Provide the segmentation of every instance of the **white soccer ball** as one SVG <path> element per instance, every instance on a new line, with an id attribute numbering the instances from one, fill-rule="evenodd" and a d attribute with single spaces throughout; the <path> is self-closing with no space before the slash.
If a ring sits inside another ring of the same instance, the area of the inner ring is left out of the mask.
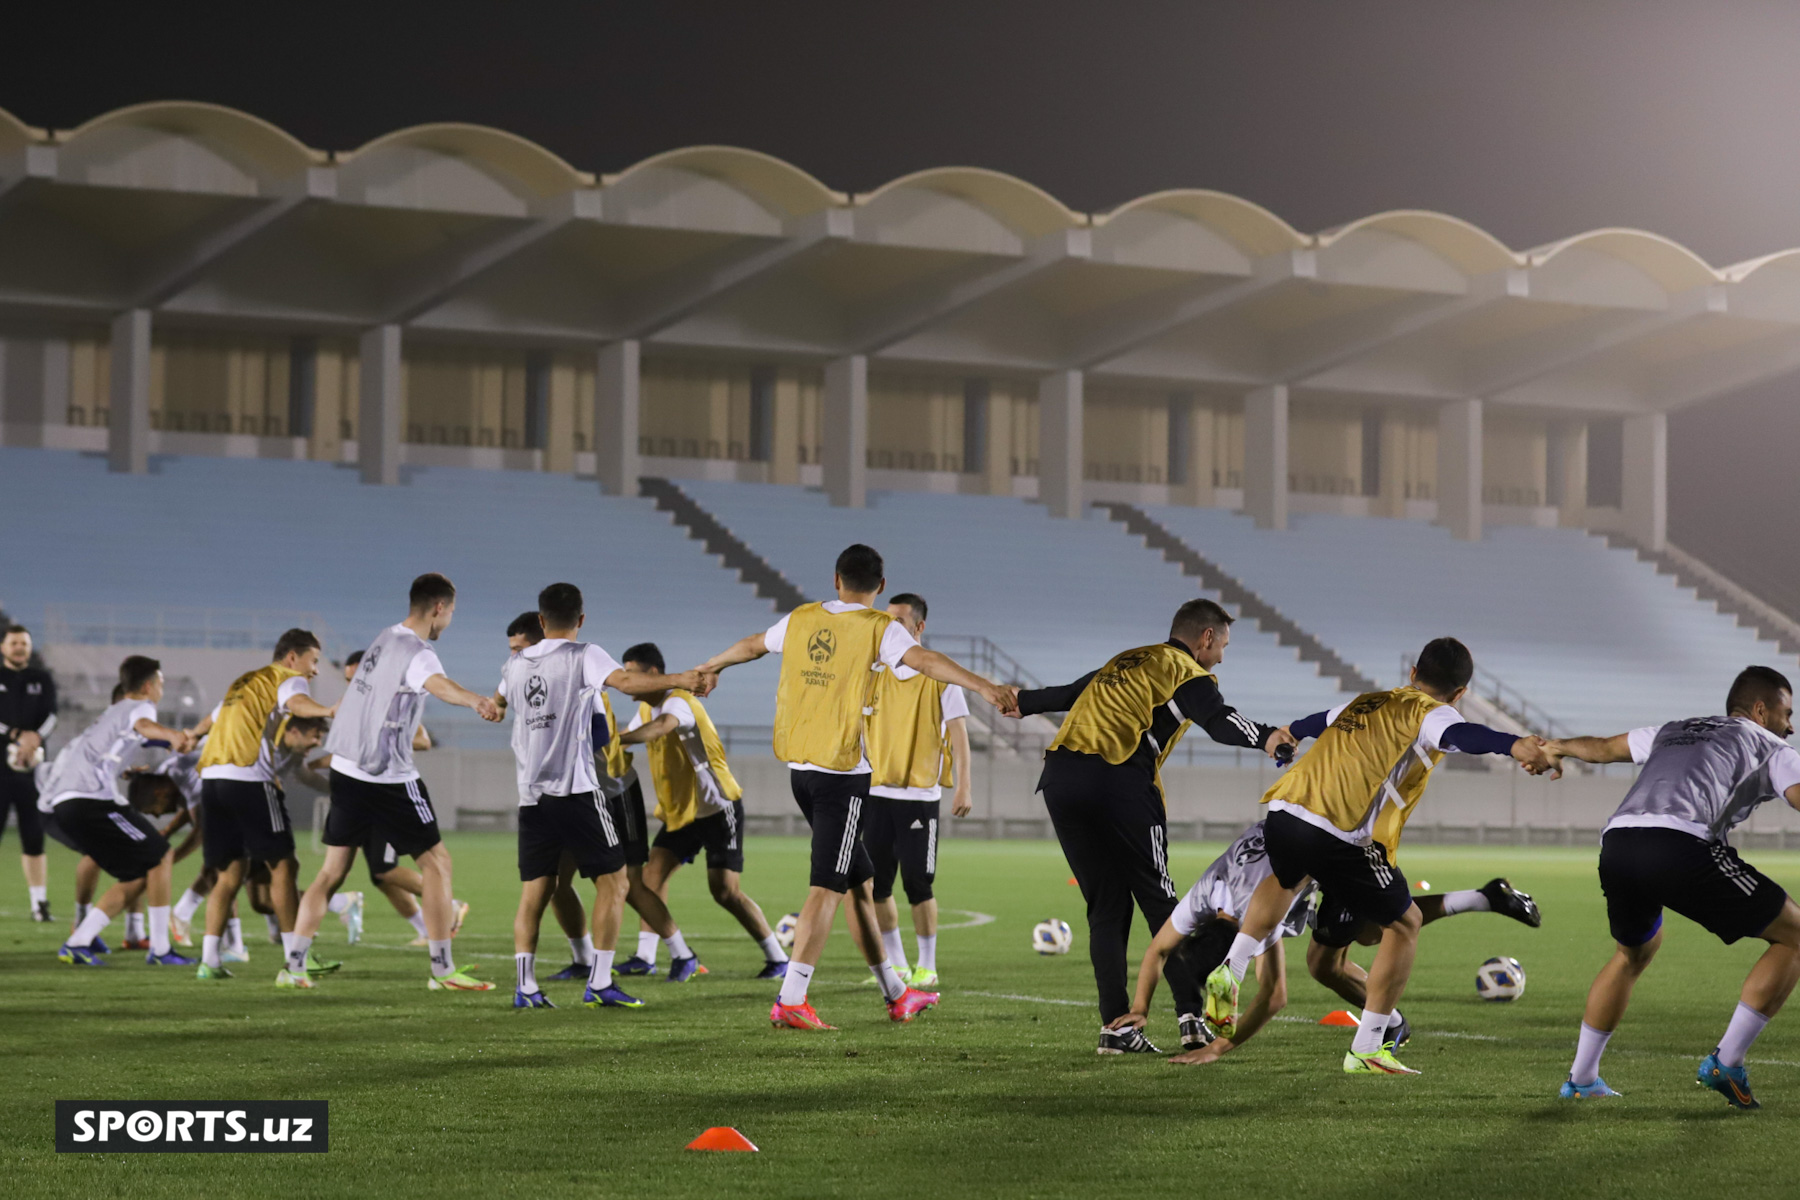
<path id="1" fill-rule="evenodd" d="M 6 750 L 6 765 L 15 772 L 28 773 L 44 761 L 44 753 L 41 745 L 37 747 L 28 755 L 24 753 L 20 744 L 16 742 L 8 742 Z"/>
<path id="2" fill-rule="evenodd" d="M 1068 953 L 1072 945 L 1072 932 L 1067 922 L 1057 919 L 1047 919 L 1037 924 L 1032 930 L 1032 949 L 1041 955 L 1060 955 Z"/>
<path id="3" fill-rule="evenodd" d="M 796 937 L 800 918 L 800 913 L 789 913 L 782 917 L 775 925 L 773 931 L 775 938 L 784 951 L 791 951 Z"/>
<path id="4" fill-rule="evenodd" d="M 1498 1002 L 1508 1002 L 1518 999 L 1524 993 L 1526 982 L 1526 972 L 1518 960 L 1510 957 L 1495 957 L 1487 960 L 1478 969 L 1476 983 L 1477 994 L 1484 1000 Z"/>

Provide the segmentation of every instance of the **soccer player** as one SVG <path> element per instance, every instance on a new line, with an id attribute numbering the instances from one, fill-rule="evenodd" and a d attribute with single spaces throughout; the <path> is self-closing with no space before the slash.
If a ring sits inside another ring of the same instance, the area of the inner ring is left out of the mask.
<path id="1" fill-rule="evenodd" d="M 382 631 L 366 651 L 329 734 L 331 804 L 323 839 L 327 848 L 324 862 L 301 902 L 294 940 L 288 951 L 288 970 L 300 987 L 311 987 L 304 958 L 328 908 L 329 897 L 344 881 L 359 849 L 378 831 L 399 854 L 413 857 L 420 867 L 431 971 L 429 989 L 489 991 L 493 985 L 456 969 L 451 948 L 453 912 L 451 855 L 442 841 L 429 794 L 412 761 L 412 747 L 427 695 L 474 711 L 485 720 L 498 721 L 501 714 L 490 697 L 478 694 L 449 679 L 430 643 L 437 640 L 453 621 L 456 592 L 449 578 L 429 572 L 412 581 L 407 619 Z"/>
<path id="2" fill-rule="evenodd" d="M 1315 885 L 1308 883 L 1299 892 L 1292 907 L 1255 957 L 1259 993 L 1242 1015 L 1228 1008 L 1209 1006 L 1199 1030 L 1182 1029 L 1185 1052 L 1170 1060 L 1182 1064 L 1207 1063 L 1242 1045 L 1286 1005 L 1286 972 L 1282 941 L 1313 928 L 1306 964 L 1316 980 L 1359 1009 L 1366 1003 L 1366 974 L 1347 957 L 1350 942 L 1372 945 L 1380 941 L 1381 928 L 1358 918 L 1322 895 L 1314 904 Z M 1244 831 L 1183 897 L 1146 952 L 1140 969 L 1132 1012 L 1114 1022 L 1114 1028 L 1144 1027 L 1156 987 L 1156 979 L 1170 955 L 1186 953 L 1191 977 L 1205 979 L 1223 963 L 1254 889 L 1271 873 L 1264 843 L 1264 821 L 1257 821 Z M 1541 926 L 1541 915 L 1532 897 L 1497 878 L 1480 888 L 1417 897 L 1422 925 L 1463 912 L 1497 911 L 1531 927 Z M 1410 1027 L 1396 1007 L 1386 1038 L 1398 1049 L 1410 1038 Z"/>
<path id="3" fill-rule="evenodd" d="M 810 887 L 800 915 L 791 961 L 769 1016 L 776 1027 L 830 1030 L 807 1001 L 808 989 L 838 909 L 849 893 L 858 915 L 852 927 L 870 969 L 879 976 L 891 1019 L 905 1023 L 938 1001 L 938 994 L 911 988 L 899 977 L 880 942 L 871 899 L 859 885 L 873 877 L 873 866 L 861 836 L 871 768 L 864 747 L 864 709 L 875 664 L 894 669 L 903 664 L 933 679 L 971 689 L 1004 712 L 1014 707 L 1016 694 L 964 669 L 942 653 L 924 649 L 890 614 L 869 607 L 886 589 L 883 559 L 873 548 L 856 543 L 838 555 L 833 579 L 837 599 L 799 606 L 766 631 L 749 635 L 701 666 L 715 672 L 774 653 L 783 655 L 778 683 L 773 751 L 790 767 L 791 791 L 812 832 Z"/>
<path id="4" fill-rule="evenodd" d="M 1686 916 L 1729 944 L 1749 936 L 1769 943 L 1742 985 L 1739 1002 L 1717 1047 L 1701 1061 L 1696 1079 L 1741 1110 L 1761 1107 L 1751 1092 L 1745 1058 L 1752 1044 L 1788 997 L 1800 976 L 1800 909 L 1782 887 L 1741 859 L 1726 837 L 1759 806 L 1779 798 L 1800 809 L 1800 755 L 1784 740 L 1792 734 L 1793 692 L 1787 677 L 1769 667 L 1749 666 L 1736 677 L 1726 697 L 1726 715 L 1690 718 L 1612 736 L 1552 740 L 1546 748 L 1554 763 L 1567 756 L 1592 763 L 1634 762 L 1642 769 L 1603 830 L 1599 869 L 1615 951 L 1590 988 L 1572 1069 L 1559 1094 L 1565 1099 L 1618 1096 L 1598 1075 L 1601 1055 L 1627 1009 L 1633 988 L 1660 949 L 1664 907 Z"/>
<path id="5" fill-rule="evenodd" d="M 1382 928 L 1382 938 L 1367 979 L 1367 1000 L 1343 1070 L 1352 1074 L 1418 1074 L 1395 1059 L 1387 1033 L 1411 970 L 1421 918 L 1402 872 L 1393 865 L 1377 827 L 1394 840 L 1423 795 L 1433 769 L 1447 751 L 1505 755 L 1540 771 L 1551 766 L 1542 739 L 1517 736 L 1465 721 L 1455 708 L 1473 675 L 1473 658 L 1462 642 L 1446 637 L 1428 642 L 1418 656 L 1409 686 L 1364 694 L 1328 712 L 1316 713 L 1289 726 L 1293 737 L 1318 740 L 1266 793 L 1265 843 L 1271 873 L 1255 889 L 1225 962 L 1229 969 L 1208 979 L 1209 994 L 1236 1009 L 1238 983 L 1309 879 L 1357 920 L 1370 920 Z M 1383 825 L 1388 808 L 1399 810 Z"/>
<path id="6" fill-rule="evenodd" d="M 9 811 L 16 814 L 21 848 L 21 866 L 27 885 L 33 922 L 50 921 L 44 837 L 33 770 L 57 721 L 55 683 L 47 669 L 31 666 L 32 636 L 23 625 L 8 625 L 0 637 L 0 739 L 8 761 L 0 767 L 0 834 L 4 833 Z"/>
<path id="7" fill-rule="evenodd" d="M 1039 786 L 1064 853 L 1087 904 L 1090 952 L 1102 1021 L 1097 1054 L 1160 1053 L 1138 1028 L 1111 1028 L 1129 1009 L 1126 958 L 1134 899 L 1153 936 L 1167 921 L 1179 899 L 1167 869 L 1167 823 L 1159 767 L 1190 725 L 1199 725 L 1215 742 L 1273 753 L 1291 738 L 1285 729 L 1253 722 L 1224 702 L 1214 671 L 1224 659 L 1234 618 L 1212 600 L 1194 599 L 1178 607 L 1165 642 L 1122 651 L 1097 670 L 1068 685 L 1022 691 L 1017 702 L 1018 715 L 1068 712 L 1044 760 Z M 1179 962 L 1171 964 L 1171 984 L 1184 1034 L 1200 1029 L 1200 988 Z"/>
<path id="8" fill-rule="evenodd" d="M 120 666 L 123 697 L 103 711 L 95 722 L 63 748 L 44 776 L 40 790 L 39 812 L 52 813 L 61 834 L 117 881 L 89 910 L 57 954 L 64 963 L 87 966 L 102 965 L 95 943 L 107 925 L 139 894 L 147 894 L 150 946 L 145 961 L 152 965 L 191 965 L 193 960 L 173 953 L 169 938 L 170 847 L 147 818 L 130 807 L 120 787 L 122 760 L 129 749 L 148 740 L 163 740 L 181 752 L 191 747 L 191 734 L 166 727 L 156 721 L 156 705 L 164 692 L 160 663 L 145 656 L 130 656 Z"/>
<path id="9" fill-rule="evenodd" d="M 273 761 L 277 731 L 288 715 L 329 719 L 335 710 L 312 699 L 308 685 L 317 672 L 322 647 L 315 636 L 307 630 L 291 629 L 282 634 L 274 647 L 273 661 L 234 680 L 213 716 L 194 730 L 207 741 L 200 762 L 205 864 L 218 874 L 207 908 L 207 923 L 199 979 L 220 978 L 219 946 L 247 869 L 253 864 L 265 865 L 270 874 L 272 903 L 290 956 L 298 904 L 296 843 Z M 307 986 L 285 968 L 276 977 L 277 987 Z"/>
<path id="10" fill-rule="evenodd" d="M 934 893 L 942 788 L 946 779 L 953 784 L 952 814 L 960 819 L 971 811 L 971 760 L 967 728 L 968 702 L 961 687 L 928 678 L 905 666 L 876 672 L 867 719 L 867 743 L 872 772 L 865 839 L 875 871 L 871 889 L 881 938 L 895 969 L 915 988 L 928 989 L 937 985 L 936 955 L 938 908 Z M 918 641 L 923 638 L 928 609 L 926 600 L 913 592 L 891 596 L 886 610 Z M 918 951 L 916 966 L 909 973 L 893 891 L 896 874 L 900 875 L 912 914 Z"/>
<path id="11" fill-rule="evenodd" d="M 572 857 L 580 874 L 596 884 L 591 930 L 595 949 L 583 1004 L 588 1007 L 642 1008 L 643 1002 L 614 985 L 612 970 L 621 915 L 629 887 L 622 835 L 623 807 L 617 797 L 602 797 L 595 769 L 592 720 L 595 696 L 606 686 L 637 697 L 677 688 L 703 692 L 711 681 L 694 670 L 672 677 L 659 672 L 627 671 L 600 646 L 574 640 L 585 620 L 583 596 L 573 584 L 555 583 L 538 594 L 544 639 L 513 654 L 503 669 L 501 691 L 512 714 L 512 747 L 516 758 L 519 802 L 518 860 L 523 891 L 515 923 L 516 1008 L 553 1008 L 535 979 L 535 952 L 542 916 L 556 888 L 563 855 Z"/>
<path id="12" fill-rule="evenodd" d="M 759 979 L 781 978 L 789 958 L 774 937 L 758 904 L 740 889 L 745 860 L 742 789 L 729 769 L 723 744 L 701 701 L 688 691 L 675 689 L 641 696 L 639 711 L 620 740 L 647 745 L 649 771 L 657 794 L 656 816 L 663 824 L 651 845 L 643 876 L 645 885 L 665 899 L 672 874 L 704 852 L 709 890 L 716 903 L 737 919 L 766 957 Z M 665 658 L 654 643 L 640 643 L 625 650 L 624 663 L 629 672 L 651 675 L 665 674 Z M 672 956 L 669 979 L 686 969 L 683 958 Z M 639 958 L 643 958 L 644 933 L 652 933 L 646 924 L 640 934 Z M 685 961 L 697 967 L 697 957 Z"/>

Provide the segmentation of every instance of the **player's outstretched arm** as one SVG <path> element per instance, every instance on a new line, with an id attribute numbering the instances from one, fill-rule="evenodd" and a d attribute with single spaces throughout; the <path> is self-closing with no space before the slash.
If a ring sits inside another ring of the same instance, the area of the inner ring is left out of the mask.
<path id="1" fill-rule="evenodd" d="M 174 753 L 181 754 L 190 752 L 198 738 L 190 731 L 177 730 L 164 726 L 150 718 L 141 718 L 133 724 L 134 731 L 147 741 L 166 741 Z"/>
<path id="2" fill-rule="evenodd" d="M 1016 711 L 1017 694 L 1015 689 L 998 685 L 966 669 L 945 654 L 915 645 L 907 649 L 900 662 L 932 679 L 948 684 L 954 684 L 980 695 L 1002 713 Z"/>
<path id="3" fill-rule="evenodd" d="M 501 714 L 491 697 L 473 692 L 441 674 L 435 674 L 426 679 L 423 686 L 426 692 L 446 703 L 474 710 L 484 720 L 497 723 L 501 718 Z"/>
<path id="4" fill-rule="evenodd" d="M 324 706 L 305 693 L 297 693 L 290 698 L 287 704 L 288 711 L 297 717 L 332 719 L 335 715 L 337 706 Z"/>
<path id="5" fill-rule="evenodd" d="M 1170 920 L 1165 922 L 1146 950 L 1141 962 L 1131 1011 L 1107 1025 L 1110 1029 L 1141 1028 L 1145 1026 L 1152 1001 L 1167 958 L 1180 944 L 1182 937 Z"/>
<path id="6" fill-rule="evenodd" d="M 1098 673 L 1094 670 L 1069 684 L 1017 691 L 1016 711 L 1007 714 L 1021 717 L 1048 713 L 1067 712 Z"/>
<path id="7" fill-rule="evenodd" d="M 716 679 L 716 672 L 707 672 L 702 667 L 672 675 L 654 672 L 615 670 L 605 679 L 605 685 L 635 698 L 659 693 L 674 689 L 683 689 L 702 696 L 711 689 L 711 680 Z"/>
<path id="8" fill-rule="evenodd" d="M 1551 739 L 1545 745 L 1546 753 L 1553 758 L 1573 757 L 1582 761 L 1598 764 L 1617 762 L 1629 762 L 1632 758 L 1627 734 L 1623 733 L 1609 737 L 1584 736 L 1562 739 Z"/>
<path id="9" fill-rule="evenodd" d="M 1207 1046 L 1173 1057 L 1170 1062 L 1182 1065 L 1200 1065 L 1211 1062 L 1241 1046 L 1252 1037 L 1287 1005 L 1285 953 L 1280 940 L 1255 959 L 1258 987 L 1254 999 L 1238 1018 L 1234 1037 L 1216 1039 Z"/>
<path id="10" fill-rule="evenodd" d="M 706 661 L 697 669 L 715 674 L 729 667 L 757 660 L 769 654 L 765 632 L 758 632 L 741 639 L 726 650 Z"/>
<path id="11" fill-rule="evenodd" d="M 630 729 L 619 735 L 621 742 L 625 744 L 641 744 L 651 742 L 675 732 L 679 727 L 679 722 L 673 714 L 664 713 L 653 720 L 634 729 Z"/>

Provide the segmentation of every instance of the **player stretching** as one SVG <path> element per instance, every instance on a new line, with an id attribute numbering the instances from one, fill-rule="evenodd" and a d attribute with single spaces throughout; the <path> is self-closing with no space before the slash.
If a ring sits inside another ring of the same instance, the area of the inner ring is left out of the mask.
<path id="1" fill-rule="evenodd" d="M 642 1007 L 642 1002 L 613 984 L 612 970 L 622 911 L 629 888 L 622 833 L 624 811 L 619 797 L 602 798 L 595 770 L 592 717 L 600 689 L 610 686 L 629 695 L 646 695 L 678 687 L 701 692 L 709 681 L 693 670 L 677 677 L 642 671 L 627 672 L 600 646 L 574 640 L 585 619 L 582 594 L 573 584 L 556 583 L 538 595 L 544 639 L 512 655 L 503 669 L 501 691 L 513 718 L 512 735 L 519 792 L 518 857 L 522 891 L 514 928 L 516 979 L 514 1008 L 553 1008 L 535 979 L 535 953 L 542 917 L 557 886 L 562 856 L 570 855 L 581 875 L 596 884 L 591 934 L 595 948 L 583 1004 L 589 1007 Z"/>
<path id="2" fill-rule="evenodd" d="M 811 828 L 810 887 L 800 917 L 791 961 L 769 1019 L 778 1027 L 829 1029 L 807 1001 L 807 992 L 838 908 L 852 889 L 858 922 L 852 926 L 866 960 L 879 977 L 891 1019 L 904 1023 L 939 1000 L 936 993 L 913 989 L 900 979 L 881 944 L 870 898 L 859 885 L 873 877 L 873 867 L 861 836 L 871 768 L 864 750 L 864 710 L 873 669 L 878 662 L 893 670 L 903 664 L 933 679 L 972 689 L 1003 711 L 1014 707 L 1016 695 L 970 672 L 942 654 L 922 648 L 900 622 L 868 605 L 887 588 L 882 557 L 873 548 L 855 543 L 837 557 L 834 580 L 837 600 L 801 605 L 763 633 L 752 634 L 702 665 L 703 670 L 720 670 L 774 653 L 783 654 L 778 684 L 773 748 L 775 756 L 789 765 L 792 794 Z"/>
<path id="3" fill-rule="evenodd" d="M 207 737 L 199 765 L 202 782 L 202 824 L 206 867 L 218 874 L 207 904 L 207 920 L 198 979 L 226 978 L 219 951 L 245 873 L 254 863 L 268 866 L 272 902 L 290 964 L 301 963 L 298 975 L 286 968 L 275 977 L 277 987 L 306 986 L 304 954 L 296 958 L 293 948 L 298 902 L 296 845 L 282 790 L 276 780 L 273 756 L 280 726 L 287 714 L 311 718 L 329 718 L 334 710 L 311 699 L 308 682 L 316 675 L 322 648 L 316 637 L 307 630 L 289 629 L 276 641 L 272 663 L 235 679 L 213 717 L 196 729 Z"/>
<path id="4" fill-rule="evenodd" d="M 1393 1058 L 1388 1031 L 1411 970 L 1422 915 L 1376 831 L 1389 805 L 1399 810 L 1390 827 L 1396 836 L 1420 800 L 1435 766 L 1447 751 L 1504 755 L 1541 770 L 1551 765 L 1541 739 L 1515 736 L 1465 721 L 1455 708 L 1473 675 L 1472 655 L 1456 638 L 1438 638 L 1421 650 L 1408 687 L 1362 694 L 1346 704 L 1292 723 L 1293 736 L 1318 740 L 1263 797 L 1269 809 L 1264 832 L 1271 874 L 1256 887 L 1222 970 L 1208 979 L 1209 1002 L 1237 1007 L 1237 986 L 1306 883 L 1313 880 L 1353 917 L 1380 925 L 1383 935 L 1367 980 L 1367 1001 L 1343 1070 L 1355 1074 L 1419 1074 Z"/>
<path id="5" fill-rule="evenodd" d="M 1204 1045 L 1193 1046 L 1170 1061 L 1181 1064 L 1207 1063 L 1242 1045 L 1286 1005 L 1286 970 L 1282 941 L 1313 929 L 1306 962 L 1313 978 L 1359 1009 L 1366 1003 L 1366 973 L 1348 958 L 1349 943 L 1377 944 L 1382 933 L 1378 925 L 1360 920 L 1325 895 L 1313 906 L 1314 884 L 1308 883 L 1255 958 L 1259 992 L 1249 1008 L 1240 1014 L 1223 1006 L 1205 1012 Z M 1254 889 L 1271 873 L 1264 844 L 1264 822 L 1258 821 L 1245 830 L 1188 891 L 1150 945 L 1140 967 L 1132 1013 L 1112 1023 L 1114 1028 L 1144 1027 L 1160 973 L 1171 955 L 1186 955 L 1191 976 L 1205 979 L 1223 963 Z M 1494 911 L 1536 928 L 1542 916 L 1531 896 L 1496 878 L 1482 887 L 1415 898 L 1422 925 L 1465 912 Z M 1410 1027 L 1396 1007 L 1385 1038 L 1398 1050 L 1410 1038 Z"/>
<path id="6" fill-rule="evenodd" d="M 34 781 L 34 767 L 42 761 L 44 745 L 57 723 L 55 683 L 47 670 L 31 665 L 32 637 L 23 625 L 8 625 L 0 639 L 0 743 L 4 744 L 7 761 L 0 765 L 0 833 L 4 832 L 9 811 L 16 814 L 21 848 L 21 866 L 27 885 L 33 922 L 50 921 L 44 836 L 38 805 L 39 796 Z"/>
<path id="7" fill-rule="evenodd" d="M 1750 1047 L 1800 980 L 1800 910 L 1784 889 L 1738 856 L 1726 837 L 1761 804 L 1780 798 L 1800 809 L 1800 754 L 1784 741 L 1792 732 L 1793 691 L 1787 678 L 1768 667 L 1750 666 L 1739 674 L 1727 694 L 1726 715 L 1685 719 L 1606 738 L 1584 737 L 1549 742 L 1548 753 L 1594 763 L 1634 761 L 1643 768 L 1603 830 L 1599 869 L 1615 951 L 1590 988 L 1573 1066 L 1559 1094 L 1566 1099 L 1618 1096 L 1599 1076 L 1600 1056 L 1626 1011 L 1634 986 L 1662 945 L 1662 910 L 1667 907 L 1703 926 L 1728 945 L 1748 936 L 1769 942 L 1743 984 L 1738 1005 L 1714 1051 L 1701 1061 L 1696 1079 L 1738 1108 L 1757 1109 L 1744 1062 Z"/>
<path id="8" fill-rule="evenodd" d="M 432 646 L 453 621 L 456 593 L 451 581 L 439 573 L 427 573 L 411 584 L 407 619 L 384 630 L 366 650 L 355 677 L 341 702 L 325 747 L 332 754 L 330 776 L 331 804 L 323 839 L 327 847 L 324 862 L 302 900 L 287 967 L 299 986 L 310 987 L 304 958 L 327 911 L 329 897 L 346 878 L 357 851 L 378 830 L 399 854 L 413 857 L 420 867 L 431 969 L 428 985 L 432 990 L 489 990 L 494 986 L 455 968 L 451 947 L 453 912 L 451 855 L 443 843 L 429 794 L 412 761 L 412 748 L 427 696 L 476 711 L 484 720 L 499 721 L 500 713 L 492 700 L 448 679 Z"/>
<path id="9" fill-rule="evenodd" d="M 144 741 L 163 740 L 180 752 L 192 747 L 190 734 L 165 727 L 156 722 L 156 705 L 163 695 L 163 677 L 158 661 L 133 655 L 120 664 L 120 679 L 125 693 L 61 751 L 40 782 L 40 813 L 51 813 L 62 834 L 118 881 L 93 904 L 57 955 L 63 962 L 87 966 L 102 965 L 95 942 L 114 916 L 142 892 L 148 904 L 150 947 L 145 961 L 152 965 L 191 965 L 193 960 L 173 953 L 170 941 L 170 868 L 168 843 L 143 815 L 130 808 L 119 784 L 125 752 Z"/>
<path id="10" fill-rule="evenodd" d="M 730 771 L 721 740 L 702 703 L 689 691 L 674 689 L 643 696 L 639 710 L 621 740 L 648 744 L 648 765 L 657 796 L 656 816 L 663 824 L 651 845 L 643 883 L 665 899 L 672 874 L 704 851 L 708 884 L 715 902 L 735 917 L 764 953 L 765 963 L 758 979 L 782 978 L 789 959 L 770 930 L 761 908 L 739 886 L 745 862 L 742 789 Z M 657 676 L 665 671 L 665 660 L 657 645 L 643 642 L 624 651 L 627 671 Z M 685 960 L 672 958 L 669 979 L 677 979 Z M 640 932 L 640 960 L 645 948 Z M 686 961 L 697 967 L 697 957 Z"/>
<path id="11" fill-rule="evenodd" d="M 897 971 L 915 988 L 937 986 L 936 951 L 939 912 L 933 889 L 936 871 L 942 782 L 953 783 L 952 814 L 961 819 L 972 808 L 967 698 L 960 687 L 930 679 L 903 665 L 875 673 L 867 721 L 867 742 L 872 771 L 866 839 L 875 872 L 871 891 L 882 941 Z M 887 610 L 916 639 L 922 639 L 929 606 L 917 593 L 903 593 L 890 598 Z M 918 951 L 916 968 L 908 971 L 893 888 L 898 873 L 912 912 Z"/>

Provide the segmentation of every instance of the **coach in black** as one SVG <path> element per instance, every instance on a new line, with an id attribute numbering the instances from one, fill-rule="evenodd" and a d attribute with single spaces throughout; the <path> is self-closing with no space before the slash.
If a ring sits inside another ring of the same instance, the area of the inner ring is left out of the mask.
<path id="1" fill-rule="evenodd" d="M 56 723 L 56 697 L 53 679 L 46 669 L 31 665 L 32 638 L 25 626 L 8 625 L 0 639 L 0 740 L 5 743 L 6 761 L 0 768 L 0 835 L 4 832 L 8 810 L 16 810 L 21 844 L 21 861 L 30 896 L 32 920 L 44 923 L 50 920 L 43 827 L 37 807 L 38 796 L 32 768 Z"/>
<path id="2" fill-rule="evenodd" d="M 1286 730 L 1250 721 L 1225 703 L 1211 671 L 1223 659 L 1233 618 L 1212 600 L 1198 599 L 1184 603 L 1175 615 L 1167 642 L 1123 651 L 1098 670 L 1066 686 L 1021 691 L 1017 714 L 1068 712 L 1047 754 L 1039 785 L 1059 841 L 1087 902 L 1090 952 L 1098 990 L 1102 1025 L 1098 1054 L 1158 1053 L 1138 1029 L 1110 1030 L 1104 1026 L 1129 1011 L 1126 953 L 1134 898 L 1153 936 L 1173 911 L 1179 896 L 1168 873 L 1166 816 L 1159 767 L 1190 724 L 1200 725 L 1215 742 L 1269 752 L 1294 739 Z M 1205 1045 L 1200 984 L 1177 955 L 1164 970 L 1176 1001 L 1183 1044 Z"/>

